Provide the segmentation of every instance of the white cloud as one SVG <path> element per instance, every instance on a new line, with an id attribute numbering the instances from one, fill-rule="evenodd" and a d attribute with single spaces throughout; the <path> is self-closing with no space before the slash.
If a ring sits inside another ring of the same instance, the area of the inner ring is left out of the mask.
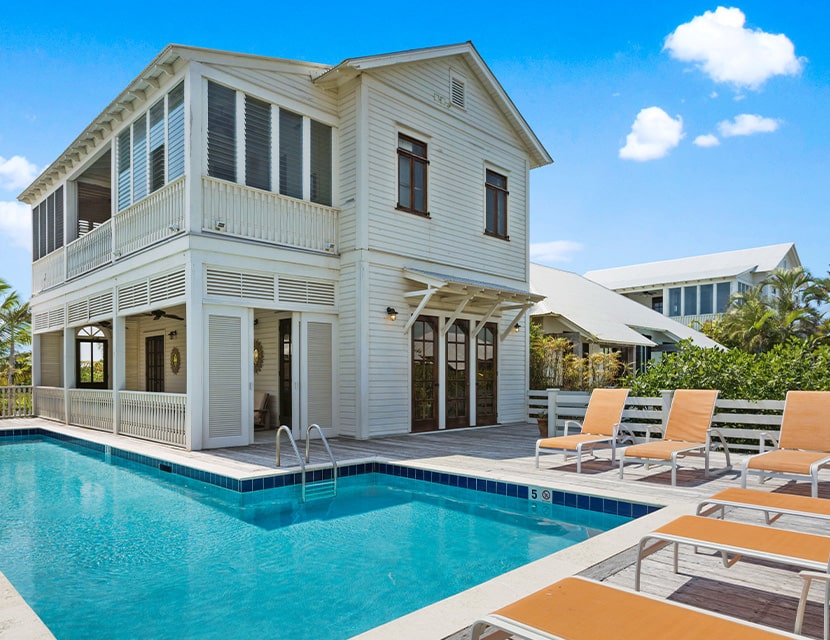
<path id="1" fill-rule="evenodd" d="M 708 11 L 679 26 L 666 38 L 664 47 L 673 58 L 686 62 L 693 62 L 716 82 L 757 89 L 769 78 L 778 75 L 799 75 L 806 58 L 796 58 L 792 41 L 785 34 L 771 34 L 758 29 L 748 29 L 744 27 L 746 19 L 745 14 L 738 8 L 718 7 L 714 12 Z"/>
<path id="2" fill-rule="evenodd" d="M 0 201 L 0 233 L 18 247 L 31 251 L 31 208 L 22 203 L 10 201 Z"/>
<path id="3" fill-rule="evenodd" d="M 640 110 L 633 124 L 631 132 L 627 135 L 625 146 L 619 150 L 619 158 L 640 161 L 646 161 L 664 157 L 672 149 L 677 146 L 684 135 L 682 119 L 679 115 L 676 120 L 670 117 L 665 111 L 658 107 L 651 107 Z"/>
<path id="4" fill-rule="evenodd" d="M 584 248 L 583 244 L 577 242 L 565 240 L 540 243 L 531 243 L 530 248 L 530 259 L 534 261 L 547 263 L 554 262 L 570 262 L 572 254 L 579 252 Z"/>
<path id="5" fill-rule="evenodd" d="M 709 96 L 711 99 L 715 99 L 718 98 L 718 94 L 716 91 L 712 91 Z"/>
<path id="6" fill-rule="evenodd" d="M 720 141 L 716 136 L 712 134 L 706 134 L 704 135 L 700 135 L 695 138 L 693 142 L 696 146 L 703 147 L 709 147 L 720 146 Z"/>
<path id="7" fill-rule="evenodd" d="M 22 189 L 28 186 L 38 174 L 37 167 L 21 156 L 15 155 L 8 159 L 0 156 L 0 188 L 10 190 L 15 190 Z"/>
<path id="8" fill-rule="evenodd" d="M 776 131 L 780 127 L 780 123 L 777 119 L 763 117 L 759 115 L 747 114 L 740 114 L 731 121 L 725 120 L 718 124 L 718 130 L 722 137 L 727 137 L 751 135 L 757 133 L 767 133 Z"/>

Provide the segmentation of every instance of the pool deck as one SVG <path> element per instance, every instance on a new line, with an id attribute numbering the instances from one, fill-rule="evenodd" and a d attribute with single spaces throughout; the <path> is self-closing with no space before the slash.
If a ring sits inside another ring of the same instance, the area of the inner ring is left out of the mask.
<path id="1" fill-rule="evenodd" d="M 693 513 L 699 500 L 725 488 L 740 486 L 741 455 L 733 455 L 731 472 L 722 469 L 726 461 L 721 453 L 712 453 L 710 478 L 704 478 L 701 458 L 691 457 L 682 460 L 676 487 L 671 487 L 669 466 L 646 468 L 638 464 L 627 465 L 624 480 L 618 478 L 618 467 L 609 465 L 610 452 L 602 451 L 596 460 L 585 459 L 582 474 L 576 474 L 574 462 L 564 464 L 561 454 L 542 456 L 539 470 L 534 468 L 534 447 L 538 434 L 535 424 L 513 425 L 386 437 L 365 441 L 334 437 L 328 441 L 339 464 L 372 461 L 392 461 L 419 468 L 456 473 L 571 492 L 660 505 L 665 508 L 501 576 L 358 636 L 361 640 L 460 639 L 469 637 L 468 625 L 488 613 L 564 577 L 577 574 L 633 588 L 634 547 L 642 536 L 680 515 Z M 679 574 L 672 573 L 670 550 L 664 549 L 644 560 L 643 592 L 792 632 L 801 584 L 796 572 L 760 562 L 743 561 L 726 570 L 717 556 L 681 549 Z M 239 479 L 255 478 L 276 473 L 274 431 L 258 431 L 251 446 L 193 452 L 35 418 L 0 420 L 0 429 L 38 427 Z M 0 581 L 0 637 L 51 638 L 32 611 L 21 613 L 21 599 L 10 596 L 4 580 Z M 814 587 L 803 630 L 809 637 L 822 637 L 821 587 Z M 809 494 L 809 484 L 773 479 L 763 485 L 765 490 Z M 827 525 L 786 517 L 775 525 L 827 534 Z M 320 441 L 312 441 L 310 467 L 325 466 L 328 459 Z M 284 440 L 282 472 L 299 470 L 293 451 Z M 746 510 L 729 517 L 752 522 L 761 521 Z M 820 497 L 830 498 L 830 481 L 820 484 Z M 755 478 L 748 486 L 758 487 Z"/>

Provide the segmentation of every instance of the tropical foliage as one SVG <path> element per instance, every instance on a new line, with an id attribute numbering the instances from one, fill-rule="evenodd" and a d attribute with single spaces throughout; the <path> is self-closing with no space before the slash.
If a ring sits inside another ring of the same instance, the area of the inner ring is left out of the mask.
<path id="1" fill-rule="evenodd" d="M 560 388 L 566 390 L 590 390 L 594 388 L 613 386 L 625 369 L 618 352 L 595 353 L 579 359 L 573 352 L 573 343 L 566 338 L 544 335 L 538 324 L 530 322 L 530 384 L 532 389 Z"/>
<path id="2" fill-rule="evenodd" d="M 704 324 L 701 330 L 719 343 L 730 348 L 736 348 L 755 354 L 767 352 L 776 345 L 786 344 L 791 339 L 806 340 L 810 344 L 830 344 L 830 322 L 823 308 L 830 300 L 830 278 L 815 278 L 807 271 L 799 267 L 792 269 L 776 269 L 766 280 L 756 287 L 734 295 L 726 312 L 720 320 Z"/>
<path id="3" fill-rule="evenodd" d="M 12 289 L 8 283 L 0 278 L 0 375 L 2 379 L 1 384 L 11 385 L 20 384 L 31 384 L 31 355 L 29 351 L 21 348 L 31 344 L 31 316 L 28 303 L 22 302 L 18 293 Z"/>
<path id="4" fill-rule="evenodd" d="M 721 350 L 697 347 L 686 341 L 680 344 L 679 351 L 665 355 L 661 360 L 650 363 L 644 372 L 628 377 L 620 384 L 630 387 L 632 396 L 656 397 L 660 391 L 681 388 L 720 389 L 720 398 L 757 400 L 764 399 L 783 399 L 789 389 L 814 390 L 830 390 L 830 344 L 815 345 L 808 340 L 793 338 L 783 344 L 778 344 L 761 353 L 750 353 L 741 349 Z"/>

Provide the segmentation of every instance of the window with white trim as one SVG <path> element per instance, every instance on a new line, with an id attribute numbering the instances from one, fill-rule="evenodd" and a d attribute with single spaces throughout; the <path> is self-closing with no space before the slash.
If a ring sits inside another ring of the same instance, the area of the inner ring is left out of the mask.
<path id="1" fill-rule="evenodd" d="M 508 239 L 507 228 L 507 202 L 509 193 L 507 189 L 507 177 L 494 171 L 487 169 L 486 174 L 485 188 L 486 194 L 486 219 L 485 234 L 504 239 Z"/>

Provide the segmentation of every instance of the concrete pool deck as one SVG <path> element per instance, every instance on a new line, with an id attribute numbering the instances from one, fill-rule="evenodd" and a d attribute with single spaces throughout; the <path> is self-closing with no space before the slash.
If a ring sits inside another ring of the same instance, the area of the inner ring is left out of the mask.
<path id="1" fill-rule="evenodd" d="M 471 622 L 488 613 L 563 577 L 580 574 L 631 587 L 633 583 L 631 549 L 643 535 L 680 515 L 693 513 L 698 501 L 724 488 L 739 486 L 741 456 L 733 455 L 733 470 L 723 472 L 724 457 L 719 453 L 712 454 L 712 477 L 704 478 L 701 458 L 691 457 L 681 463 L 677 487 L 671 487 L 669 467 L 654 467 L 648 470 L 637 464 L 626 465 L 625 479 L 618 479 L 618 467 L 611 468 L 607 452 L 600 452 L 600 458 L 583 463 L 583 474 L 575 474 L 575 463 L 563 464 L 562 455 L 542 456 L 539 470 L 534 468 L 534 444 L 538 434 L 535 424 L 514 425 L 387 437 L 366 441 L 336 438 L 328 440 L 339 464 L 370 461 L 391 461 L 414 467 L 630 501 L 661 505 L 662 509 L 505 574 L 358 636 L 361 640 L 445 638 L 463 639 Z M 275 474 L 275 431 L 256 432 L 256 442 L 246 447 L 194 452 L 35 418 L 20 418 L 0 421 L 0 429 L 40 428 L 238 479 L 255 478 Z M 715 572 L 721 582 L 740 578 L 730 589 L 743 591 L 764 604 L 762 613 L 752 606 L 742 607 L 749 619 L 771 609 L 764 593 L 781 594 L 781 582 L 787 583 L 784 613 L 765 624 L 791 630 L 794 614 L 787 620 L 792 596 L 787 589 L 797 594 L 801 584 L 796 576 L 779 579 L 782 572 L 759 575 L 754 566 L 740 572 L 737 565 L 721 578 L 713 559 L 705 556 L 687 561 L 692 569 L 682 579 L 668 570 L 652 571 L 644 577 L 644 591 L 683 601 L 686 592 L 695 602 L 707 599 L 689 586 L 697 574 L 710 580 Z M 4 624 L 21 605 L 37 618 L 20 598 L 7 598 L 0 590 L 0 637 L 48 638 L 53 636 L 23 634 L 20 626 L 6 636 Z M 809 493 L 806 483 L 789 484 L 771 479 L 764 488 Z M 820 615 L 811 599 L 805 631 L 821 633 Z M 312 441 L 311 466 L 325 466 L 327 458 L 319 441 Z M 293 453 L 283 441 L 283 473 L 299 470 Z M 830 483 L 822 482 L 820 496 L 830 498 Z M 664 552 L 655 553 L 652 568 L 660 566 Z"/>

